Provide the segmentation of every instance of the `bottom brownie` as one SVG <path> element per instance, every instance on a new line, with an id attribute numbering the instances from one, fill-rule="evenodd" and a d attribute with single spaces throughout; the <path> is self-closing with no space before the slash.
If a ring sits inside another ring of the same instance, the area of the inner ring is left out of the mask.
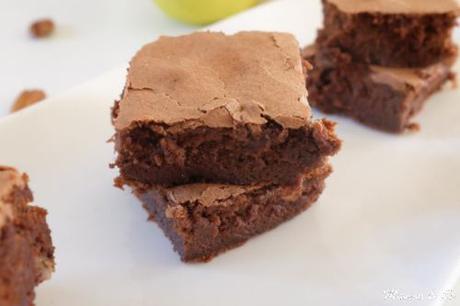
<path id="1" fill-rule="evenodd" d="M 28 180 L 27 175 L 18 173 L 15 169 L 0 166 L 0 306 L 32 306 L 35 294 L 34 287 L 43 281 L 49 278 L 54 269 L 54 251 L 48 226 L 46 222 L 47 213 L 44 209 L 28 205 L 34 199 L 27 184 Z"/>
<path id="2" fill-rule="evenodd" d="M 170 188 L 155 187 L 151 188 L 143 188 L 138 185 L 134 192 L 143 203 L 152 220 L 156 221 L 173 244 L 175 249 L 180 254 L 182 261 L 207 261 L 222 252 L 240 245 L 252 237 L 275 227 L 281 223 L 290 219 L 306 209 L 317 200 L 324 187 L 324 181 L 331 171 L 330 165 L 324 164 L 300 178 L 297 183 L 291 186 L 256 185 L 252 186 L 201 184 L 186 185 Z"/>
<path id="3" fill-rule="evenodd" d="M 400 132 L 418 127 L 419 126 L 411 122 L 412 117 L 421 110 L 425 102 L 432 94 L 440 89 L 444 83 L 454 77 L 450 70 L 452 62 L 447 61 L 423 68 L 408 69 L 373 66 L 353 62 L 350 55 L 336 48 L 329 48 L 317 49 L 313 47 L 306 47 L 303 52 L 303 57 L 315 67 L 308 73 L 307 82 L 307 88 L 309 92 L 309 100 L 312 105 L 327 113 L 337 113 L 347 115 L 369 126 L 391 132 Z"/>

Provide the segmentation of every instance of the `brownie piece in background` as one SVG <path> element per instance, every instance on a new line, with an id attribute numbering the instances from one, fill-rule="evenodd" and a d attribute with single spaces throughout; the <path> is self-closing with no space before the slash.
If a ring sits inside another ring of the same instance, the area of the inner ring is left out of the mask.
<path id="1" fill-rule="evenodd" d="M 307 79 L 307 87 L 311 104 L 326 113 L 334 113 L 345 114 L 363 123 L 373 127 L 391 132 L 400 132 L 418 127 L 419 126 L 411 122 L 412 117 L 421 110 L 428 97 L 440 89 L 445 82 L 451 79 L 453 75 L 450 71 L 452 61 L 446 60 L 424 68 L 392 68 L 353 62 L 351 55 L 336 48 L 323 48 L 319 50 L 314 46 L 304 48 L 303 55 L 315 68 L 309 72 Z"/>
<path id="2" fill-rule="evenodd" d="M 323 0 L 324 22 L 313 47 L 304 48 L 303 58 L 314 66 L 309 73 L 306 80 L 310 103 L 326 113 L 337 113 L 346 115 L 375 128 L 396 133 L 418 129 L 418 125 L 411 122 L 412 117 L 421 110 L 427 99 L 447 82 L 455 77 L 451 70 L 457 56 L 457 47 L 452 40 L 452 32 L 460 12 L 460 4 L 455 0 L 400 0 L 396 1 L 376 0 L 357 1 L 351 0 Z"/>
<path id="3" fill-rule="evenodd" d="M 138 185 L 134 187 L 136 196 L 142 201 L 152 220 L 156 221 L 173 244 L 175 250 L 180 254 L 182 261 L 207 261 L 222 252 L 240 245 L 252 237 L 271 229 L 301 213 L 317 200 L 324 187 L 324 181 L 331 171 L 330 167 L 325 161 L 322 165 L 301 176 L 295 184 L 287 186 L 267 185 L 238 186 L 234 185 L 202 184 L 184 185 L 170 188 L 142 186 Z"/>
<path id="4" fill-rule="evenodd" d="M 336 47 L 352 55 L 354 60 L 368 64 L 393 67 L 423 67 L 436 64 L 456 55 L 457 49 L 452 40 L 452 31 L 456 23 L 456 19 L 460 14 L 460 3 L 455 0 L 402 0 L 398 1 L 378 0 L 323 0 L 324 16 L 324 27 L 320 30 L 317 43 L 324 47 Z"/>
<path id="5" fill-rule="evenodd" d="M 116 162 L 123 180 L 155 185 L 172 186 L 192 183 L 253 184 L 267 183 L 284 185 L 295 183 L 300 175 L 319 165 L 325 157 L 335 154 L 341 145 L 330 122 L 313 120 L 307 103 L 305 85 L 298 43 L 292 35 L 279 33 L 245 32 L 227 36 L 221 33 L 202 32 L 179 37 L 163 37 L 141 49 L 131 62 L 126 84 L 120 102 L 116 103 L 112 113 L 112 119 L 116 130 L 115 139 L 118 156 Z"/>
<path id="6" fill-rule="evenodd" d="M 0 306 L 34 305 L 33 301 L 35 296 L 34 289 L 38 284 L 49 278 L 54 270 L 54 249 L 46 219 L 47 212 L 43 209 L 29 204 L 34 200 L 28 185 L 28 178 L 26 174 L 22 174 L 12 168 L 0 166 Z"/>

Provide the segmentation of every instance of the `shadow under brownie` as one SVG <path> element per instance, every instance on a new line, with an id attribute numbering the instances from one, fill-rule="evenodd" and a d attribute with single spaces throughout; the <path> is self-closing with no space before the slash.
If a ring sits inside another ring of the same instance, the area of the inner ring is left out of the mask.
<path id="1" fill-rule="evenodd" d="M 27 184 L 28 180 L 27 175 L 18 173 L 14 168 L 0 166 L 0 306 L 27 306 L 32 305 L 35 296 L 34 289 L 41 282 L 48 279 L 54 270 L 54 248 L 51 240 L 50 231 L 46 222 L 46 210 L 29 204 L 34 200 L 32 194 Z"/>
<path id="2" fill-rule="evenodd" d="M 288 186 L 267 185 L 239 186 L 235 185 L 197 184 L 186 185 L 170 188 L 143 186 L 138 184 L 133 187 L 135 195 L 141 200 L 151 219 L 157 223 L 174 245 L 174 249 L 180 254 L 182 260 L 188 262 L 196 262 L 207 261 L 222 252 L 240 245 L 252 237 L 269 230 L 301 213 L 317 200 L 324 187 L 324 181 L 331 172 L 331 168 L 326 162 L 322 165 L 300 177 L 295 184 Z"/>
<path id="3" fill-rule="evenodd" d="M 352 55 L 353 60 L 373 65 L 392 67 L 423 67 L 438 63 L 457 54 L 457 48 L 452 40 L 452 31 L 460 14 L 460 4 L 455 0 L 410 0 L 398 1 L 376 0 L 357 1 L 351 0 L 323 0 L 324 24 L 320 31 L 316 42 L 320 47 L 337 48 Z"/>
<path id="4" fill-rule="evenodd" d="M 292 35 L 279 33 L 244 32 L 233 35 L 206 32 L 177 37 L 164 37 L 144 47 L 132 60 L 121 101 L 116 103 L 112 113 L 113 122 L 116 130 L 115 141 L 118 155 L 115 163 L 124 181 L 140 182 L 153 185 L 173 186 L 192 183 L 257 184 L 264 182 L 279 184 L 293 184 L 301 174 L 319 165 L 323 158 L 335 154 L 341 145 L 334 132 L 334 125 L 328 121 L 316 121 L 312 119 L 307 101 L 298 43 Z"/>

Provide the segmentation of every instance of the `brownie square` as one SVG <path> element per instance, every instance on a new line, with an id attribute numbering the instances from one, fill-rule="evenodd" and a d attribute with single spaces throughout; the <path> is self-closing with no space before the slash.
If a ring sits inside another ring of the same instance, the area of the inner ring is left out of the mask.
<path id="1" fill-rule="evenodd" d="M 423 67 L 438 63 L 457 54 L 457 49 L 452 40 L 451 35 L 460 11 L 460 4 L 455 0 L 403 0 L 399 1 L 377 0 L 356 1 L 350 0 L 323 0 L 324 14 L 324 27 L 319 32 L 317 43 L 325 47 L 336 47 L 350 54 L 354 60 L 374 65 L 393 67 Z"/>
<path id="2" fill-rule="evenodd" d="M 54 269 L 54 248 L 51 240 L 50 231 L 46 222 L 47 212 L 43 209 L 29 204 L 34 200 L 28 185 L 28 177 L 12 168 L 0 166 L 0 305 L 5 306 L 32 305 L 35 296 L 34 287 L 43 281 L 49 278 Z"/>
<path id="3" fill-rule="evenodd" d="M 194 183 L 211 183 L 239 185 L 269 183 L 288 185 L 296 182 L 301 174 L 319 165 L 325 157 L 335 154 L 341 145 L 330 122 L 313 120 L 307 102 L 305 85 L 298 43 L 292 35 L 280 33 L 244 32 L 228 36 L 221 33 L 203 32 L 177 37 L 164 37 L 142 48 L 132 60 L 121 100 L 114 105 L 112 118 L 116 131 L 114 138 L 118 155 L 115 163 L 123 180 L 154 185 L 172 186 Z"/>
<path id="4" fill-rule="evenodd" d="M 351 55 L 336 48 L 324 48 L 318 49 L 313 46 L 304 49 L 303 56 L 315 67 L 310 72 L 307 78 L 307 85 L 310 103 L 326 113 L 333 113 L 344 114 L 372 127 L 391 132 L 399 133 L 409 129 L 417 128 L 419 126 L 411 122 L 412 117 L 421 110 L 427 99 L 434 93 L 439 90 L 444 83 L 454 77 L 450 70 L 453 61 L 445 61 L 423 68 L 393 68 L 370 65 L 354 62 Z"/>
<path id="5" fill-rule="evenodd" d="M 331 173 L 331 169 L 327 162 L 300 177 L 295 184 L 287 186 L 281 186 L 270 184 L 266 185 L 262 184 L 247 186 L 211 184 L 194 184 L 168 188 L 157 186 L 153 187 L 138 185 L 134 186 L 135 193 L 142 202 L 151 219 L 157 223 L 174 245 L 174 249 L 180 254 L 182 260 L 188 262 L 198 262 L 207 261 L 222 252 L 240 245 L 252 237 L 269 230 L 301 213 L 317 200 L 324 187 L 324 180 Z"/>

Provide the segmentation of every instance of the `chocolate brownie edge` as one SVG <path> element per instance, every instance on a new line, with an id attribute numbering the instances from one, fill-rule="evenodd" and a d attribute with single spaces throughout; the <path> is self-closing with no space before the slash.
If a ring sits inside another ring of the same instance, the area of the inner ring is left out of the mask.
<path id="1" fill-rule="evenodd" d="M 149 215 L 160 227 L 173 244 L 174 248 L 185 262 L 200 262 L 207 261 L 227 250 L 237 247 L 256 235 L 263 233 L 294 217 L 305 210 L 317 200 L 324 187 L 324 180 L 331 172 L 331 167 L 325 163 L 305 176 L 292 186 L 261 186 L 257 187 L 239 186 L 230 186 L 230 188 L 244 188 L 244 191 L 237 192 L 233 190 L 225 197 L 208 201 L 204 200 L 206 192 L 202 192 L 198 198 L 190 196 L 193 200 L 176 203 L 170 189 L 156 188 L 135 190 L 135 194 L 142 202 Z M 213 190 L 228 187 L 228 185 L 206 185 Z"/>
<path id="2" fill-rule="evenodd" d="M 29 204 L 33 201 L 32 193 L 29 188 L 27 175 L 21 174 L 12 168 L 0 166 L 0 276 L 0 305 L 10 306 L 23 305 L 33 305 L 33 300 L 35 296 L 34 289 L 41 282 L 49 278 L 54 269 L 54 248 L 52 244 L 49 227 L 46 222 L 46 210 Z"/>
<path id="3" fill-rule="evenodd" d="M 343 114 L 353 118 L 360 122 L 375 128 L 394 133 L 400 133 L 413 128 L 412 117 L 420 111 L 428 98 L 452 78 L 451 61 L 439 63 L 422 69 L 405 69 L 371 66 L 361 63 L 354 62 L 351 55 L 337 48 L 319 48 L 309 47 L 304 52 L 305 58 L 313 63 L 314 69 L 310 71 L 306 82 L 309 93 L 309 99 L 311 104 L 326 113 L 332 113 Z"/>
<path id="4" fill-rule="evenodd" d="M 327 0 L 323 0 L 324 26 L 319 32 L 316 43 L 321 46 L 332 48 L 338 48 L 352 55 L 354 60 L 372 65 L 391 67 L 426 67 L 457 55 L 458 49 L 451 38 L 453 29 L 456 25 L 457 13 L 448 11 L 440 13 L 393 13 L 371 12 L 350 13 L 342 11 L 334 4 Z"/>

